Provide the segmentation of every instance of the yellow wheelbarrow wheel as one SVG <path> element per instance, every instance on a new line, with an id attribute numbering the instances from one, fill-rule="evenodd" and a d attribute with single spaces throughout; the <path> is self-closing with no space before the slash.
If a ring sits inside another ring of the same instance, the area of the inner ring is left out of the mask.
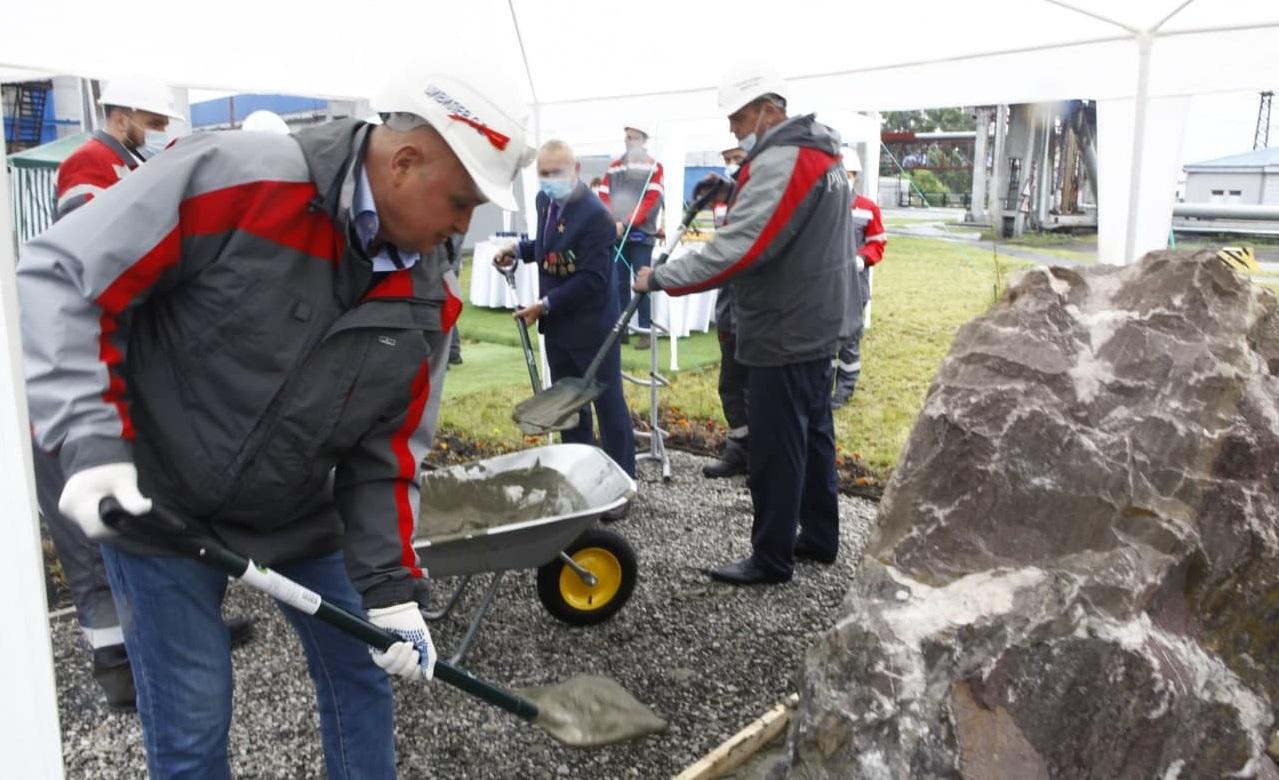
<path id="1" fill-rule="evenodd" d="M 576 564 L 589 572 L 595 582 L 589 582 L 560 557 L 538 569 L 537 584 L 539 598 L 551 615 L 571 625 L 588 625 L 600 623 L 615 615 L 631 596 L 637 579 L 638 567 L 634 550 L 622 536 L 609 530 L 593 528 L 584 533 L 563 551 Z"/>

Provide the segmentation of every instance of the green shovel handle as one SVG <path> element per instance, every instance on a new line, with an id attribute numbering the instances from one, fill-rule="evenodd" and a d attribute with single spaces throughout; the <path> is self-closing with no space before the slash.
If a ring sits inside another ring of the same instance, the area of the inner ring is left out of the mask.
<path id="1" fill-rule="evenodd" d="M 126 512 L 114 498 L 108 497 L 101 502 L 99 510 L 105 524 L 126 536 L 153 544 L 160 544 L 245 582 L 279 599 L 281 591 L 302 594 L 301 603 L 285 602 L 383 651 L 403 639 L 375 624 L 323 599 L 309 590 L 278 573 L 259 566 L 250 559 L 231 550 L 208 535 L 194 532 L 179 515 L 156 505 L 148 515 L 135 516 Z M 536 704 L 505 689 L 478 678 L 442 660 L 436 660 L 434 677 L 531 723 L 539 716 Z M 282 588 L 270 591 L 256 583 L 265 575 Z M 257 569 L 257 576 L 245 578 L 251 567 Z"/>

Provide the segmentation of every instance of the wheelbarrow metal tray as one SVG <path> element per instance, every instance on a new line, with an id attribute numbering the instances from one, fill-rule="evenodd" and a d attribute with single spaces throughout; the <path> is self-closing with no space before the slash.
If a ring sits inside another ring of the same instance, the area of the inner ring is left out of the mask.
<path id="1" fill-rule="evenodd" d="M 476 479 L 474 472 L 479 466 L 491 476 L 539 466 L 557 471 L 585 500 L 587 508 L 577 512 L 512 523 L 486 529 L 432 538 L 417 538 L 414 544 L 423 565 L 433 578 L 538 567 L 551 561 L 601 515 L 619 507 L 635 492 L 635 482 L 599 448 L 583 444 L 561 444 L 544 446 L 422 474 L 421 528 L 429 528 L 431 481 L 435 475 L 447 475 L 457 479 Z"/>

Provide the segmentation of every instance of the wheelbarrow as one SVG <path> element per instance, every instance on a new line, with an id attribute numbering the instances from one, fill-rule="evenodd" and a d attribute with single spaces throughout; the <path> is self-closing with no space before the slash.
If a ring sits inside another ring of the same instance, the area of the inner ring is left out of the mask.
<path id="1" fill-rule="evenodd" d="M 541 603 L 552 616 L 571 625 L 593 625 L 608 620 L 628 602 L 637 581 L 638 567 L 635 551 L 622 535 L 596 525 L 600 516 L 621 506 L 635 493 L 635 482 L 599 448 L 584 444 L 560 444 L 544 446 L 479 461 L 426 472 L 421 476 L 421 509 L 414 547 L 431 578 L 461 577 L 439 610 L 424 609 L 427 620 L 440 620 L 452 612 L 476 575 L 493 574 L 482 599 L 472 613 L 464 636 L 451 659 L 459 664 L 473 643 L 506 571 L 536 568 L 536 590 Z M 523 507 L 523 515 L 532 517 L 470 530 L 433 531 L 449 524 L 444 509 L 458 510 L 458 486 L 485 487 L 476 483 L 499 481 L 530 469 L 553 470 L 581 499 L 573 509 L 550 500 L 539 506 L 535 498 Z"/>

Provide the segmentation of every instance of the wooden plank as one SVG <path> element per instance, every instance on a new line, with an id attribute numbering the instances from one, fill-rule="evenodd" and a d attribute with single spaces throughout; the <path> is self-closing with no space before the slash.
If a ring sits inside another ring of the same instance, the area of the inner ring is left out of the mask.
<path id="1" fill-rule="evenodd" d="M 791 715 L 798 702 L 798 694 L 792 694 L 784 700 L 675 777 L 674 780 L 712 780 L 736 769 L 780 734 L 787 727 Z"/>

